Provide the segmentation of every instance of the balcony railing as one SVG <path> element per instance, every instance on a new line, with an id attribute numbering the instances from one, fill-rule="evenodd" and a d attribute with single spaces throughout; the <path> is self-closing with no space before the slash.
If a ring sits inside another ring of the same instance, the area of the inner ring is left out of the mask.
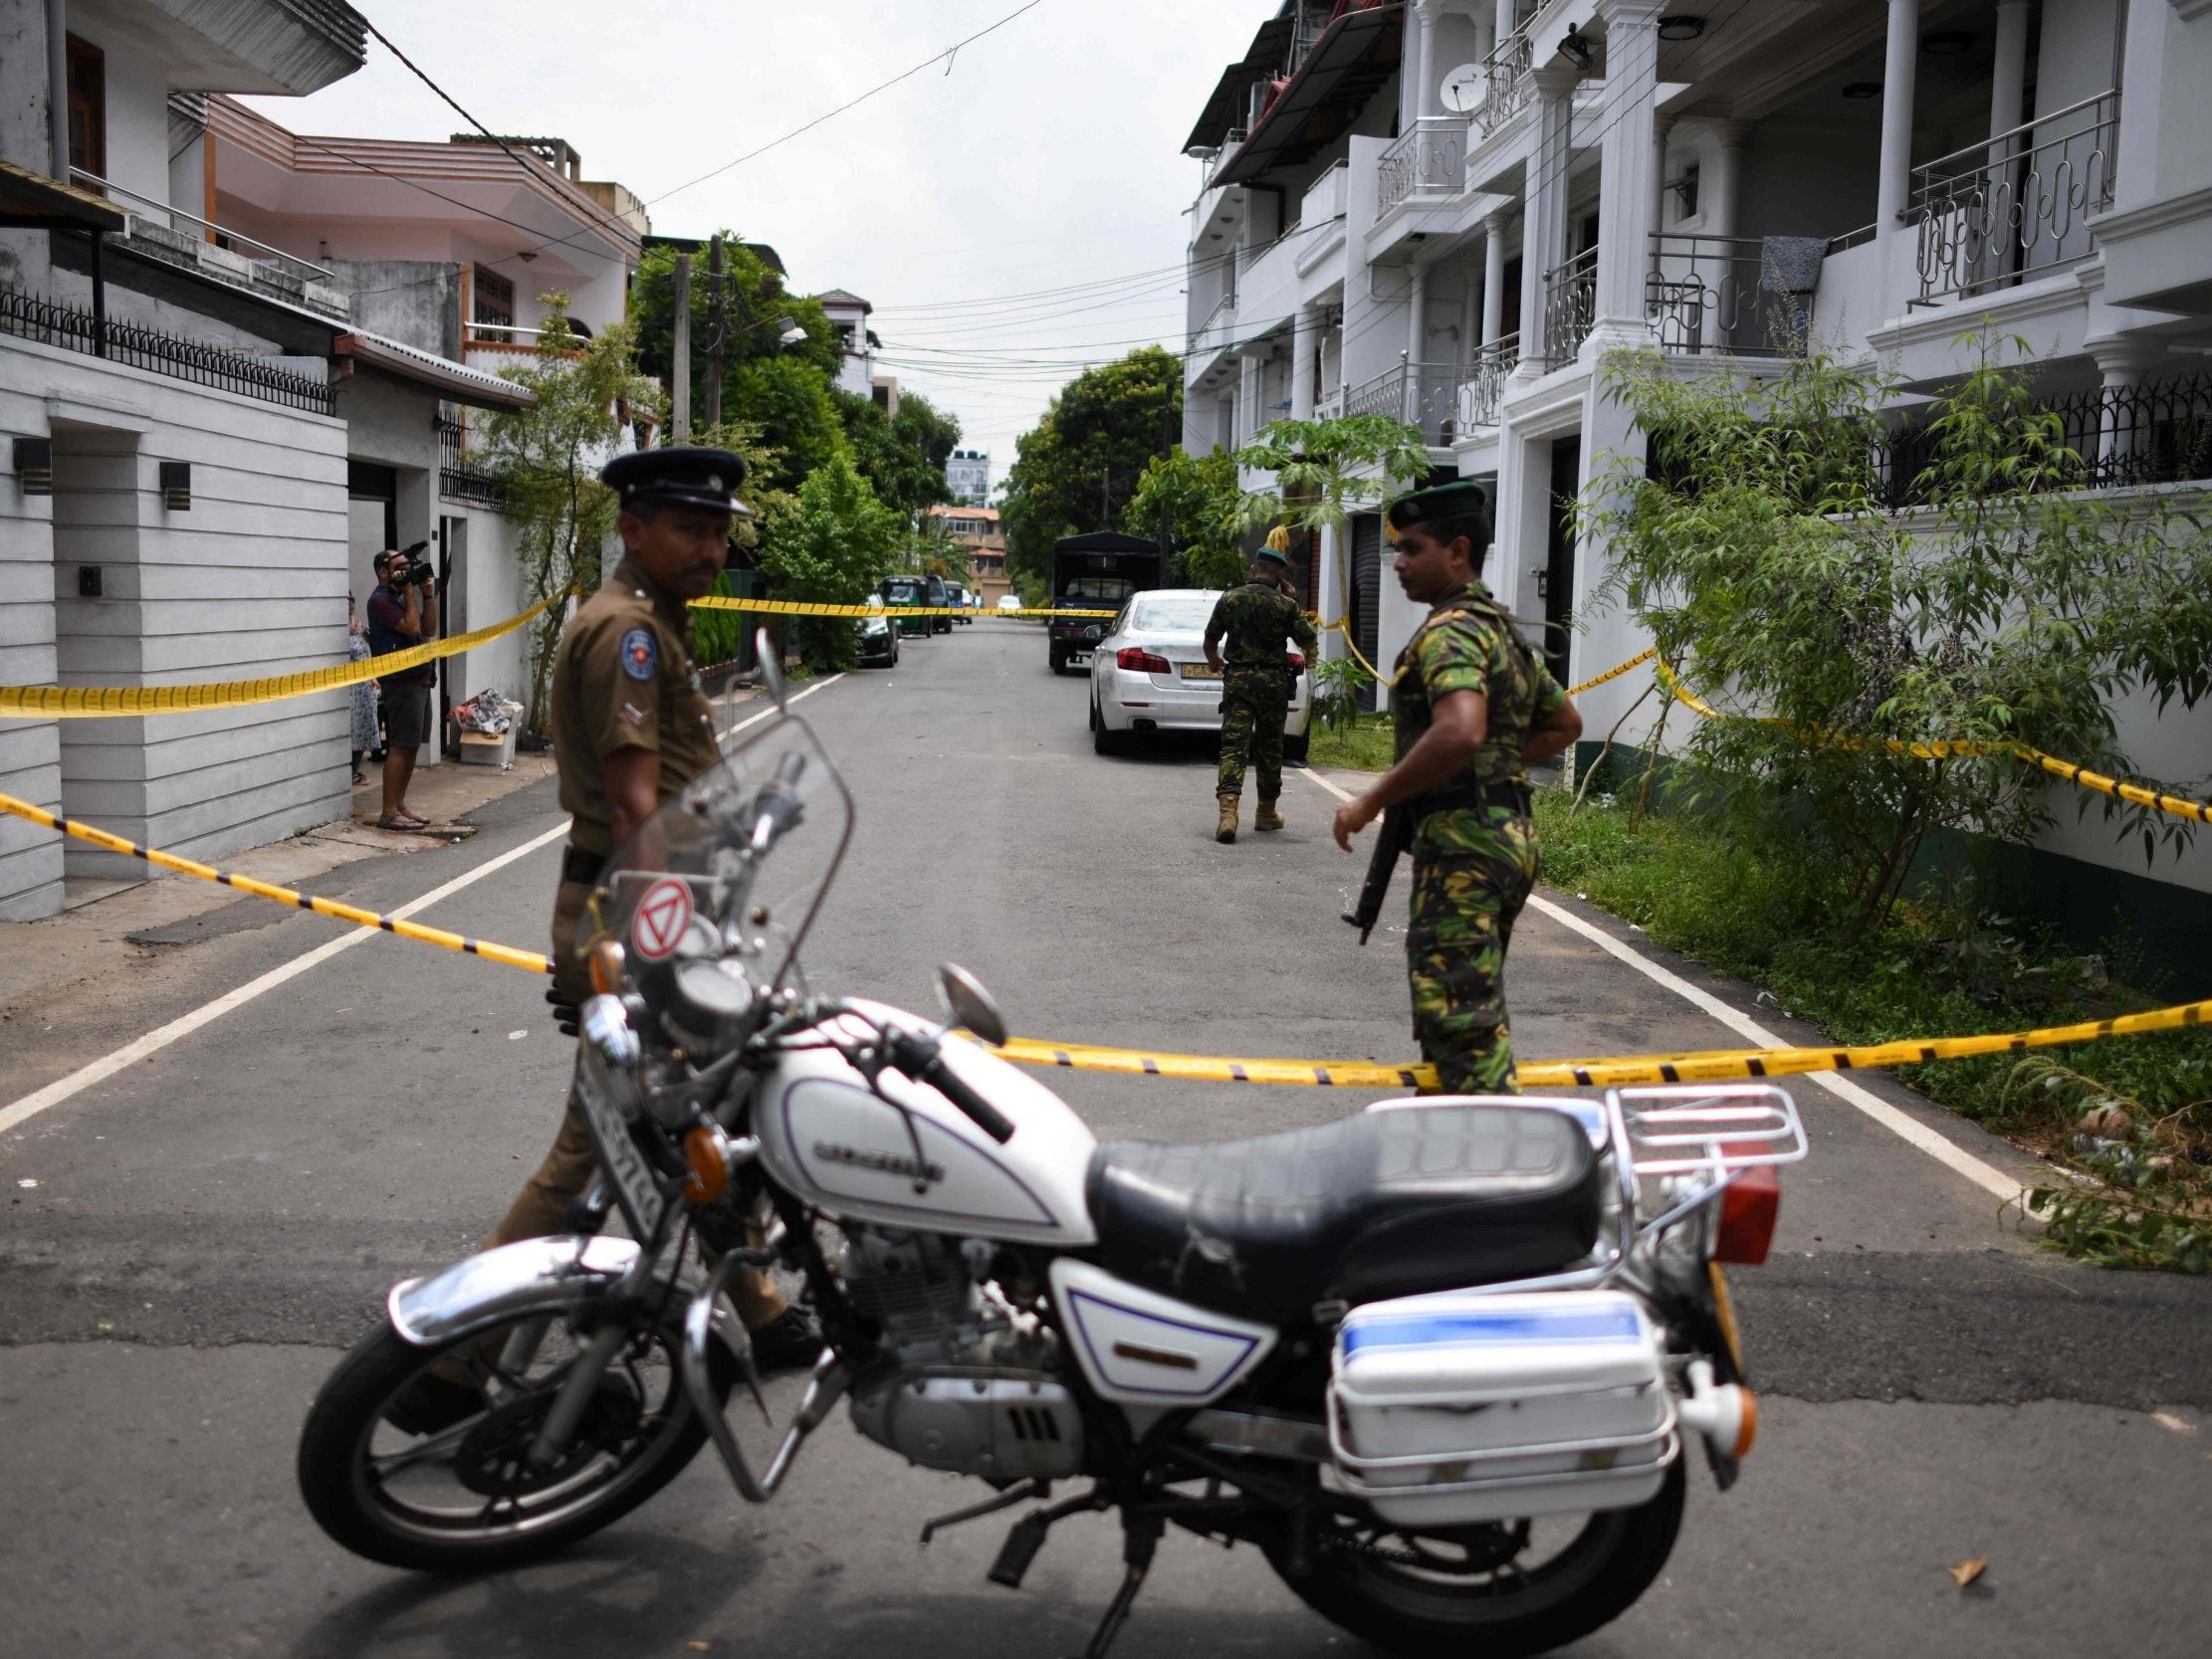
<path id="1" fill-rule="evenodd" d="M 1485 137 L 1500 127 L 1530 102 L 1534 92 L 1532 78 L 1533 52 L 1529 36 L 1523 31 L 1508 36 L 1482 61 L 1484 91 L 1473 111 L 1473 127 Z"/>
<path id="2" fill-rule="evenodd" d="M 2081 459 L 2080 473 L 2059 482 L 2070 487 L 2116 489 L 2212 481 L 2212 375 L 2201 372 L 2124 386 L 2094 387 L 2045 401 L 2040 409 L 2059 418 L 2063 444 Z M 1936 440 L 1924 425 L 1909 425 L 1893 431 L 1877 455 L 1885 504 L 1898 510 L 1924 505 L 1930 493 L 1921 476 L 1939 458 Z"/>
<path id="3" fill-rule="evenodd" d="M 1225 295 L 1217 303 L 1203 322 L 1191 333 L 1187 342 L 1187 353 L 1195 355 L 1203 349 L 1218 348 L 1229 343 L 1225 330 L 1218 339 L 1209 339 L 1217 326 L 1234 311 L 1235 298 L 1232 292 Z"/>
<path id="4" fill-rule="evenodd" d="M 1315 226 L 1342 216 L 1346 211 L 1347 160 L 1340 159 L 1325 170 L 1307 187 L 1302 199 L 1299 218 L 1301 224 Z"/>
<path id="5" fill-rule="evenodd" d="M 1419 193 L 1453 194 L 1461 187 L 1464 175 L 1466 124 L 1461 116 L 1423 116 L 1385 151 L 1379 161 L 1380 212 L 1386 214 Z"/>
<path id="6" fill-rule="evenodd" d="M 1503 390 L 1519 360 L 1520 343 L 1518 332 L 1505 335 L 1481 347 L 1457 388 L 1455 413 L 1458 433 L 1499 424 Z"/>
<path id="7" fill-rule="evenodd" d="M 1345 416 L 1380 416 L 1419 427 L 1430 446 L 1450 443 L 1456 414 L 1456 394 L 1461 372 L 1456 364 L 1401 362 L 1397 366 L 1345 391 L 1342 412 Z"/>
<path id="8" fill-rule="evenodd" d="M 1556 368 L 1572 360 L 1594 325 L 1598 251 L 1593 245 L 1544 275 L 1544 347 L 1546 368 Z"/>
<path id="9" fill-rule="evenodd" d="M 1921 303 L 1980 293 L 2040 272 L 2078 263 L 2093 250 L 2086 217 L 2112 203 L 2119 97 L 2116 90 L 2084 101 L 1915 168 L 1905 220 L 1917 227 Z"/>
<path id="10" fill-rule="evenodd" d="M 448 501 L 499 509 L 507 505 L 503 485 L 491 475 L 468 465 L 466 429 L 457 423 L 440 420 L 436 423 L 440 449 L 439 489 L 441 498 Z"/>
<path id="11" fill-rule="evenodd" d="M 1646 316 L 1658 331 L 1659 348 L 1666 352 L 1798 356 L 1804 353 L 1809 328 L 1812 291 L 1826 247 L 1816 239 L 1768 239 L 1654 233 L 1646 291 Z M 1810 275 L 1791 266 L 1792 260 L 1813 262 Z"/>
<path id="12" fill-rule="evenodd" d="M 332 287 L 332 271 L 171 205 L 128 190 L 83 169 L 72 168 L 72 181 L 128 207 L 128 238 L 143 250 L 169 262 L 190 264 L 207 274 L 246 288 L 264 288 L 277 295 L 342 316 L 349 313 L 349 300 Z"/>
<path id="13" fill-rule="evenodd" d="M 0 332 L 68 350 L 83 352 L 174 378 L 237 393 L 266 402 L 325 415 L 334 414 L 333 391 L 326 381 L 277 367 L 254 355 L 186 339 L 110 318 L 13 289 L 0 289 Z"/>

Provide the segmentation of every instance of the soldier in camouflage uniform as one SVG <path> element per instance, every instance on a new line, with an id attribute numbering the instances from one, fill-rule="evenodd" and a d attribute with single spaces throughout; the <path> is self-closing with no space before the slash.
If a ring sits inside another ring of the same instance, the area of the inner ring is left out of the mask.
<path id="1" fill-rule="evenodd" d="M 1407 597 L 1433 607 L 1399 656 L 1394 694 L 1397 762 L 1372 788 L 1337 811 L 1333 830 L 1341 846 L 1387 808 L 1411 802 L 1416 820 L 1408 962 L 1416 1037 L 1447 1093 L 1516 1093 L 1502 974 L 1513 924 L 1537 876 L 1537 847 L 1524 766 L 1560 752 L 1580 736 L 1581 717 L 1478 576 L 1489 536 L 1483 494 L 1472 482 L 1456 482 L 1403 498 L 1388 511 L 1398 549 L 1394 567 Z"/>
<path id="2" fill-rule="evenodd" d="M 1286 639 L 1294 637 L 1310 659 L 1317 653 L 1316 634 L 1288 590 L 1288 564 L 1283 552 L 1269 545 L 1254 554 L 1247 583 L 1223 593 L 1207 625 L 1204 638 L 1208 664 L 1223 676 L 1222 717 L 1217 790 L 1218 810 L 1217 841 L 1229 844 L 1235 840 L 1239 802 L 1247 760 L 1258 773 L 1258 803 L 1253 825 L 1255 831 L 1273 831 L 1284 825 L 1276 804 L 1280 794 L 1284 721 L 1293 686 L 1287 667 Z"/>

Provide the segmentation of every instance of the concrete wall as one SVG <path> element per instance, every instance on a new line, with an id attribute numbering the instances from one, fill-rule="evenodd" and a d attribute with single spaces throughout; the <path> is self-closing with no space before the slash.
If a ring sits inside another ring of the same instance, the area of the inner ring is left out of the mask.
<path id="1" fill-rule="evenodd" d="M 52 437 L 57 447 L 57 496 L 25 502 L 11 481 L 0 492 L 0 677 L 9 683 L 141 686 L 260 677 L 342 662 L 345 581 L 344 431 L 341 423 L 58 349 L 0 337 L 0 432 Z M 60 723 L 0 722 L 0 789 L 84 816 L 136 840 L 204 856 L 263 843 L 347 813 L 345 698 L 339 694 L 189 715 Z M 53 838 L 0 827 L 0 916 L 47 915 L 60 903 Z M 158 462 L 184 460 L 193 467 L 191 510 L 164 509 L 157 488 Z M 71 874 L 139 874 L 137 864 L 89 852 L 66 860 Z M 103 595 L 80 597 L 77 569 L 99 564 Z"/>
<path id="2" fill-rule="evenodd" d="M 48 40 L 44 5 L 16 3 L 0 7 L 0 158 L 41 174 L 50 173 L 52 164 Z M 22 287 L 38 293 L 46 287 L 48 261 L 46 232 L 0 229 L 0 286 Z"/>
<path id="3" fill-rule="evenodd" d="M 351 297 L 353 322 L 360 328 L 457 361 L 461 358 L 461 296 L 463 267 L 458 262 L 393 259 L 333 259 L 331 266 L 335 285 Z"/>
<path id="4" fill-rule="evenodd" d="M 115 185 L 158 203 L 167 203 L 170 178 L 168 149 L 167 79 L 163 65 L 100 20 L 83 18 L 72 8 L 70 31 L 102 49 L 106 58 L 106 177 Z"/>

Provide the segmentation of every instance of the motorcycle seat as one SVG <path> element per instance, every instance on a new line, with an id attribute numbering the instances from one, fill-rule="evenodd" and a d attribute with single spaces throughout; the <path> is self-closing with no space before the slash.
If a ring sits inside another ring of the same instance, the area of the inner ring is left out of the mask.
<path id="1" fill-rule="evenodd" d="M 1301 1323 L 1321 1301 L 1357 1303 L 1555 1272 L 1581 1262 L 1595 1245 L 1601 1208 L 1599 1172 L 1587 1132 L 1567 1114 L 1527 1107 L 1443 1104 L 1365 1113 L 1326 1126 L 1237 1141 L 1206 1143 L 1111 1142 L 1094 1150 L 1086 1190 L 1102 1265 L 1120 1276 L 1207 1308 L 1275 1323 Z"/>

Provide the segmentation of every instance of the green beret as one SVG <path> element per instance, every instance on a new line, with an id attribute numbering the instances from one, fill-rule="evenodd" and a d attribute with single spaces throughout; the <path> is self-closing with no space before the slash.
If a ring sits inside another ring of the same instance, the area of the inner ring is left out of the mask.
<path id="1" fill-rule="evenodd" d="M 1268 545 L 1263 544 L 1251 554 L 1254 561 L 1264 560 L 1274 562 L 1287 570 L 1289 562 L 1284 552 Z"/>
<path id="2" fill-rule="evenodd" d="M 736 494 L 748 474 L 744 458 L 727 450 L 695 446 L 667 446 L 621 454 L 603 467 L 600 480 L 618 493 L 625 508 L 649 501 L 704 508 L 733 515 L 751 515 Z"/>
<path id="3" fill-rule="evenodd" d="M 1393 531 L 1431 520 L 1480 516 L 1487 511 L 1487 494 L 1473 480 L 1455 480 L 1401 497 L 1390 505 L 1386 515 L 1387 523 Z"/>

